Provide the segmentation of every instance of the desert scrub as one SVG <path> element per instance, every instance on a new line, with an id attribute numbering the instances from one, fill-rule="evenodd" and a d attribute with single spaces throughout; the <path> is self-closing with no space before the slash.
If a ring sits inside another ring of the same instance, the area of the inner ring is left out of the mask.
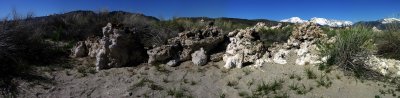
<path id="1" fill-rule="evenodd" d="M 340 68 L 358 77 L 369 74 L 370 75 L 367 68 L 363 63 L 361 59 L 364 59 L 369 55 L 374 53 L 375 49 L 373 37 L 374 37 L 374 33 L 369 29 L 362 27 L 354 27 L 356 28 L 346 29 L 342 29 L 335 31 L 337 32 L 336 36 L 336 40 L 334 43 L 330 44 L 319 43 L 318 47 L 319 47 L 322 57 L 329 57 L 325 63 L 319 65 L 320 70 L 321 69 L 326 69 L 333 65 L 337 65 Z"/>
<path id="2" fill-rule="evenodd" d="M 267 29 L 263 28 L 258 31 L 261 33 L 258 33 L 260 37 L 260 40 L 265 44 L 263 45 L 268 46 L 272 45 L 272 43 L 277 42 L 286 42 L 289 38 L 289 36 L 293 33 L 291 33 L 293 29 L 293 27 L 292 26 L 288 26 L 288 27 L 272 29 Z"/>
<path id="3" fill-rule="evenodd" d="M 400 24 L 388 24 L 388 26 L 386 26 L 386 30 L 382 32 L 377 32 L 377 36 L 375 38 L 377 45 L 378 50 L 377 53 L 378 55 L 382 55 L 383 57 L 388 58 L 400 60 Z"/>

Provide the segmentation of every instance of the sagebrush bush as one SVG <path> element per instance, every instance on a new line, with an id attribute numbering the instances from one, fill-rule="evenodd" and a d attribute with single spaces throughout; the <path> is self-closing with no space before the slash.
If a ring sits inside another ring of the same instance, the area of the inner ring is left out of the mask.
<path id="1" fill-rule="evenodd" d="M 373 41 L 374 33 L 369 29 L 367 29 L 363 27 L 354 27 L 356 28 L 346 29 L 341 29 L 336 31 L 336 42 L 332 44 L 319 44 L 320 51 L 323 57 L 324 56 L 329 56 L 329 57 L 326 63 L 320 65 L 320 68 L 326 68 L 332 65 L 336 65 L 340 68 L 346 70 L 344 71 L 350 72 L 357 76 L 360 76 L 364 74 L 369 74 L 365 72 L 368 71 L 368 67 L 364 65 L 364 64 L 361 60 L 366 58 L 368 55 L 373 54 L 376 49 L 374 45 L 374 39 Z"/>
<path id="2" fill-rule="evenodd" d="M 281 29 L 264 29 L 264 28 L 259 31 L 261 33 L 258 33 L 260 37 L 260 39 L 264 44 L 265 46 L 269 46 L 273 44 L 271 43 L 278 42 L 286 42 L 289 38 L 292 33 L 291 34 L 293 27 L 289 26 L 290 27 L 285 27 Z"/>

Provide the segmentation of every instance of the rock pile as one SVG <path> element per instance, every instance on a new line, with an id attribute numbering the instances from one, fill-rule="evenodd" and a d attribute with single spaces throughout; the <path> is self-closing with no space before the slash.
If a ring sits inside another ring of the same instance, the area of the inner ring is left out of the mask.
<path id="1" fill-rule="evenodd" d="M 257 64 L 254 66 L 261 66 L 265 61 L 266 60 L 261 58 L 265 52 L 263 43 L 260 41 L 260 37 L 258 35 L 258 29 L 266 27 L 264 23 L 257 23 L 257 25 L 251 28 L 242 29 L 233 31 L 228 34 L 228 35 L 230 42 L 227 47 L 223 59 L 225 62 L 224 68 L 231 68 L 233 67 L 240 68 L 242 67 L 244 63 L 252 63 Z"/>
<path id="2" fill-rule="evenodd" d="M 196 55 L 197 58 L 197 54 L 192 54 L 198 50 L 202 50 L 206 53 L 208 53 L 213 50 L 217 49 L 218 47 L 217 45 L 221 44 L 224 40 L 224 36 L 222 30 L 216 27 L 216 26 L 209 25 L 202 29 L 196 29 L 188 31 L 181 32 L 178 36 L 174 38 L 168 39 L 168 43 L 169 44 L 156 47 L 147 51 L 147 53 L 149 56 L 148 64 L 171 62 L 171 64 L 173 64 L 172 62 L 177 62 L 186 61 L 192 59 L 193 55 Z M 198 65 L 203 65 L 203 63 L 198 63 Z M 195 62 L 194 63 L 197 65 Z"/>
<path id="3" fill-rule="evenodd" d="M 90 57 L 95 57 L 96 59 L 95 63 L 96 67 L 97 70 L 117 67 L 128 66 L 128 64 L 130 64 L 141 63 L 145 57 L 143 53 L 145 51 L 143 47 L 134 39 L 133 40 L 134 33 L 126 29 L 113 28 L 111 23 L 110 22 L 107 26 L 103 28 L 103 36 L 100 40 L 100 38 L 89 38 L 85 41 L 81 41 L 77 43 L 77 45 L 73 48 L 72 55 L 74 57 L 83 57 L 88 55 Z"/>
<path id="4" fill-rule="evenodd" d="M 230 68 L 235 67 L 240 68 L 246 63 L 253 64 L 257 67 L 262 66 L 266 62 L 274 62 L 278 64 L 286 64 L 289 56 L 289 53 L 293 52 L 297 54 L 297 57 L 295 63 L 298 65 L 303 65 L 321 63 L 317 50 L 315 43 L 317 39 L 326 37 L 326 36 L 319 27 L 319 26 L 313 23 L 307 23 L 309 22 L 298 25 L 296 25 L 290 37 L 286 43 L 273 43 L 273 45 L 266 50 L 265 47 L 258 36 L 259 30 L 264 29 L 282 29 L 281 25 L 270 27 L 265 26 L 263 23 L 259 23 L 255 26 L 251 28 L 242 29 L 233 31 L 228 34 L 230 38 L 231 43 L 227 47 L 225 54 L 224 54 L 225 68 Z"/>
<path id="5" fill-rule="evenodd" d="M 291 50 L 292 50 L 297 54 L 297 58 L 295 62 L 298 65 L 303 65 L 320 63 L 318 54 L 316 50 L 317 48 L 315 42 L 320 38 L 326 38 L 326 33 L 325 35 L 319 27 L 319 26 L 313 23 L 307 22 L 296 26 L 292 32 L 292 34 L 288 40 L 287 43 L 281 44 L 277 44 L 271 45 L 273 46 L 268 49 L 269 50 L 272 57 L 272 61 L 279 64 L 286 64 L 287 62 L 287 58 L 290 51 Z"/>

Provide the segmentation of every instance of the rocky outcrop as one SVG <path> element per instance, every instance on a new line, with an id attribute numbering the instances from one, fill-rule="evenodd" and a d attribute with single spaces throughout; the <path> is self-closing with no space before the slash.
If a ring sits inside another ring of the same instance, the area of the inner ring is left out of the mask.
<path id="1" fill-rule="evenodd" d="M 201 49 L 194 52 L 191 56 L 192 56 L 192 60 L 193 64 L 198 66 L 205 65 L 207 62 L 207 57 L 206 53 L 202 47 Z"/>
<path id="2" fill-rule="evenodd" d="M 147 51 L 147 53 L 149 57 L 148 63 L 152 64 L 156 62 L 165 63 L 171 60 L 175 60 L 175 62 L 187 61 L 188 60 L 192 59 L 192 58 L 191 54 L 198 50 L 202 48 L 206 53 L 220 47 L 216 46 L 218 45 L 224 41 L 224 36 L 222 30 L 216 27 L 216 26 L 209 25 L 204 28 L 200 29 L 196 29 L 182 32 L 176 37 L 169 39 L 167 45 L 164 45 L 156 47 Z"/>
<path id="3" fill-rule="evenodd" d="M 130 64 L 135 64 L 143 62 L 143 58 L 147 58 L 145 56 L 143 47 L 133 38 L 134 36 L 134 32 L 127 29 L 113 28 L 111 24 L 110 23 L 105 27 L 103 29 L 103 36 L 100 40 L 100 38 L 89 38 L 88 40 L 84 41 L 78 42 L 78 45 L 72 50 L 88 50 L 84 52 L 77 51 L 73 51 L 72 55 L 73 54 L 84 54 L 89 56 L 90 57 L 95 57 L 96 59 L 95 63 L 96 67 L 98 70 L 116 67 L 128 66 Z M 83 48 L 85 49 L 80 49 Z"/>
<path id="4" fill-rule="evenodd" d="M 243 64 L 243 63 L 247 63 L 262 64 L 260 65 L 254 65 L 256 66 L 260 66 L 264 63 L 264 59 L 260 60 L 258 59 L 261 59 L 265 52 L 263 43 L 260 40 L 257 30 L 261 28 L 266 28 L 265 24 L 261 23 L 258 23 L 257 25 L 251 28 L 242 29 L 233 31 L 228 34 L 228 35 L 230 42 L 228 45 L 225 53 L 223 59 L 225 62 L 224 68 L 229 68 L 233 68 L 231 67 L 241 68 Z M 258 61 L 257 63 L 255 62 Z"/>

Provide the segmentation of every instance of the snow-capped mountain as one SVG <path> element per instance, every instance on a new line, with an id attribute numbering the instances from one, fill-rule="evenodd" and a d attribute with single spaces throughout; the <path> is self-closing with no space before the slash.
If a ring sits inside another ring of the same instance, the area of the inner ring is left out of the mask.
<path id="1" fill-rule="evenodd" d="M 387 18 L 379 20 L 379 21 L 383 24 L 391 23 L 400 22 L 400 19 L 396 18 Z"/>
<path id="2" fill-rule="evenodd" d="M 309 22 L 306 20 L 302 20 L 301 18 L 297 17 L 291 17 L 293 18 L 285 19 L 281 20 L 281 22 L 285 22 L 296 23 L 300 23 Z"/>
<path id="3" fill-rule="evenodd" d="M 314 17 L 309 20 L 310 21 L 304 20 L 300 19 L 302 18 L 296 17 L 292 17 L 292 18 L 281 20 L 281 22 L 299 23 L 307 22 L 311 22 L 321 25 L 326 25 L 332 27 L 336 27 L 351 26 L 353 23 L 351 21 L 347 21 L 337 20 L 329 19 Z"/>
<path id="4" fill-rule="evenodd" d="M 321 18 L 313 17 L 315 18 L 312 18 L 311 17 L 310 22 L 318 23 L 316 24 L 323 25 L 327 25 L 331 27 L 336 27 L 351 26 L 353 23 L 350 21 L 337 20 L 329 19 Z"/>

